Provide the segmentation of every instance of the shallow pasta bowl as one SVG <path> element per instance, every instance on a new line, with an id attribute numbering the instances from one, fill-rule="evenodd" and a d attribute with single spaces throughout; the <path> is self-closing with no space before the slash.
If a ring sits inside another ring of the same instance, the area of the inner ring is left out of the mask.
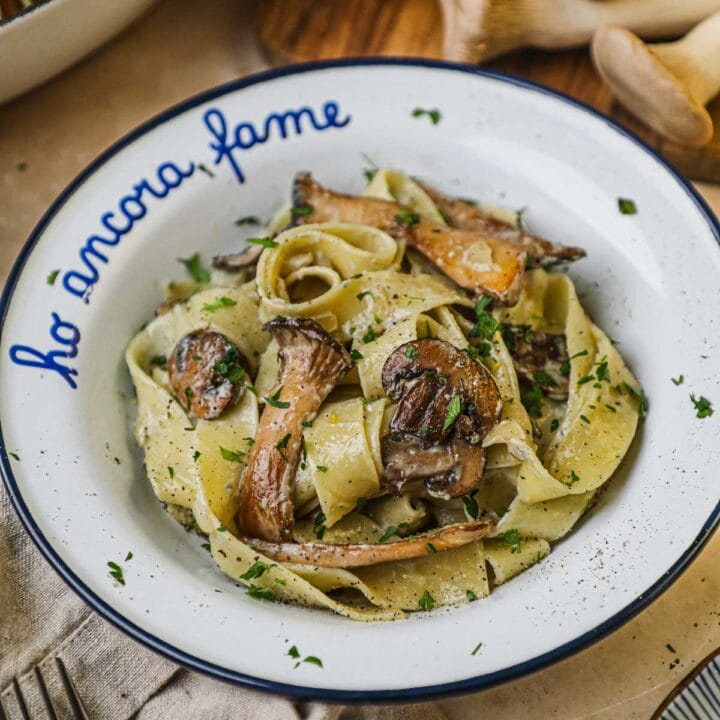
<path id="1" fill-rule="evenodd" d="M 720 516 L 720 489 L 710 473 L 720 459 L 715 417 L 698 418 L 689 394 L 719 399 L 720 360 L 717 328 L 720 227 L 695 192 L 641 142 L 598 114 L 545 88 L 472 68 L 425 62 L 374 60 L 298 67 L 248 78 L 201 95 L 155 118 L 104 153 L 64 192 L 35 229 L 12 272 L 3 297 L 0 381 L 3 477 L 25 527 L 54 567 L 95 609 L 141 642 L 185 665 L 227 680 L 296 696 L 349 700 L 412 699 L 479 689 L 530 672 L 579 650 L 632 617 L 676 579 L 710 535 Z M 650 397 L 651 410 L 625 462 L 596 507 L 547 559 L 498 589 L 486 600 L 393 623 L 357 623 L 330 613 L 254 601 L 221 574 L 200 544 L 167 516 L 153 496 L 129 431 L 132 389 L 122 358 L 125 345 L 157 305 L 162 282 L 178 274 L 175 258 L 237 250 L 245 232 L 234 221 L 249 214 L 267 218 L 287 197 L 293 172 L 307 168 L 331 188 L 361 190 L 364 153 L 376 163 L 401 168 L 457 195 L 526 210 L 524 218 L 537 234 L 589 251 L 571 272 L 590 315 L 614 339 Z M 296 663 L 287 653 L 292 645 L 324 664 Z M 120 586 L 108 573 L 108 561 L 122 566 L 125 584 Z M 621 214 L 617 198 L 632 199 L 638 213 Z"/>

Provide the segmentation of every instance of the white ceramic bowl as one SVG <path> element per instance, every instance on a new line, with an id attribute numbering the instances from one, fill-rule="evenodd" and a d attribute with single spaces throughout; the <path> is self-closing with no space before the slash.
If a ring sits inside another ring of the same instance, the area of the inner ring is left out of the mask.
<path id="1" fill-rule="evenodd" d="M 147 645 L 190 667 L 229 680 L 296 696 L 351 700 L 412 699 L 482 688 L 536 669 L 580 649 L 630 618 L 670 584 L 707 539 L 720 515 L 718 415 L 698 420 L 689 392 L 720 402 L 720 261 L 718 224 L 694 191 L 643 144 L 607 119 L 545 88 L 471 68 L 428 62 L 372 60 L 291 68 L 248 78 L 201 95 L 155 118 L 111 147 L 62 194 L 34 231 L 12 273 L 3 298 L 0 382 L 3 474 L 12 499 L 30 534 L 59 573 L 101 614 Z M 650 413 L 626 461 L 591 515 L 544 561 L 476 603 L 394 623 L 360 624 L 327 612 L 256 602 L 220 573 L 198 539 L 173 522 L 155 501 L 128 429 L 127 408 L 132 389 L 122 359 L 124 347 L 158 302 L 161 282 L 183 270 L 174 260 L 199 250 L 206 256 L 240 247 L 242 234 L 233 220 L 249 214 L 266 217 L 287 198 L 293 172 L 307 168 L 329 187 L 358 192 L 362 185 L 363 154 L 429 180 L 446 191 L 526 210 L 531 229 L 556 241 L 584 246 L 589 256 L 571 269 L 590 314 L 617 342 L 650 397 Z M 323 660 L 324 669 L 305 663 L 296 669 L 286 650 L 292 645 Z M 93 234 L 112 239 L 102 219 L 126 231 L 114 245 L 88 244 Z M 123 563 L 127 585 L 119 588 L 107 574 L 109 560 Z M 411 116 L 415 107 L 440 109 L 441 122 Z M 300 110 L 299 131 L 289 115 L 283 138 L 276 114 Z M 617 197 L 634 199 L 637 215 L 619 214 Z M 45 279 L 56 268 L 61 271 L 53 287 Z M 670 381 L 683 373 L 683 386 Z"/>
<path id="2" fill-rule="evenodd" d="M 156 0 L 46 0 L 31 6 L 20 14 L 13 16 L 0 22 L 0 104 L 26 91 L 66 69 L 119 32 L 143 13 Z"/>

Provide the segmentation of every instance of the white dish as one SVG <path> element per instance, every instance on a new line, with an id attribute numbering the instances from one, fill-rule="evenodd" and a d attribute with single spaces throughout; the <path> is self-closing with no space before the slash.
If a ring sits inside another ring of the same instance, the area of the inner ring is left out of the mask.
<path id="1" fill-rule="evenodd" d="M 622 624 L 670 584 L 707 539 L 720 517 L 720 490 L 711 473 L 720 459 L 715 416 L 698 420 L 688 393 L 719 400 L 718 293 L 720 227 L 694 191 L 639 141 L 598 114 L 546 89 L 466 67 L 424 62 L 373 60 L 322 64 L 267 73 L 211 91 L 165 113 L 118 142 L 72 184 L 41 221 L 14 268 L 3 297 L 0 382 L 3 476 L 25 526 L 56 569 L 93 607 L 136 638 L 181 663 L 224 679 L 298 696 L 348 700 L 412 699 L 478 689 L 531 671 L 570 654 Z M 248 214 L 267 217 L 287 195 L 292 172 L 306 168 L 329 187 L 356 192 L 363 186 L 361 153 L 429 180 L 442 189 L 513 207 L 526 206 L 529 228 L 559 243 L 583 245 L 589 256 L 570 270 L 589 313 L 616 341 L 650 398 L 650 413 L 619 473 L 587 519 L 542 562 L 479 602 L 394 623 L 358 623 L 320 611 L 256 602 L 220 573 L 198 542 L 163 512 L 146 481 L 125 414 L 132 388 L 121 358 L 126 343 L 157 305 L 162 281 L 178 274 L 173 258 L 238 249 L 244 232 L 233 221 Z M 94 233 L 110 237 L 99 221 L 106 212 L 117 229 L 128 224 L 118 207 L 140 187 L 141 203 L 125 201 L 125 210 L 138 218 L 115 245 L 94 245 L 107 261 L 87 255 L 98 276 L 93 284 L 79 254 Z M 290 119 L 283 139 L 274 119 L 266 142 L 264 128 L 269 115 L 303 108 L 299 134 Z M 295 662 L 286 654 L 291 646 L 322 659 L 325 668 Z M 117 586 L 108 575 L 108 560 L 124 565 L 126 586 Z M 217 150 L 224 120 L 228 148 L 239 125 L 241 149 Z M 415 107 L 440 109 L 441 122 L 411 116 Z M 619 214 L 618 197 L 634 199 L 638 215 Z M 53 269 L 61 270 L 53 287 L 45 281 Z M 682 372 L 684 385 L 670 382 Z"/>
<path id="2" fill-rule="evenodd" d="M 25 11 L 0 22 L 0 104 L 32 88 L 66 69 L 129 25 L 151 6 L 155 0 L 125 0 L 119 3 L 108 0 L 47 0 L 30 6 Z"/>

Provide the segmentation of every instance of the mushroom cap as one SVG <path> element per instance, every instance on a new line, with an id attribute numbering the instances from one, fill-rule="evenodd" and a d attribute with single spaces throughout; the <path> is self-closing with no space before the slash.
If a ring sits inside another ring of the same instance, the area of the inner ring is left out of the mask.
<path id="1" fill-rule="evenodd" d="M 399 403 L 390 427 L 394 432 L 407 433 L 429 442 L 443 442 L 453 431 L 472 444 L 479 444 L 483 438 L 498 421 L 502 405 L 500 393 L 491 374 L 484 366 L 448 342 L 442 340 L 426 338 L 405 343 L 397 348 L 386 360 L 382 372 L 382 384 L 387 396 Z M 452 404 L 459 401 L 459 412 L 453 412 Z"/>
<path id="2" fill-rule="evenodd" d="M 661 134 L 681 144 L 696 146 L 707 144 L 713 137 L 713 125 L 707 110 L 691 96 L 681 80 L 673 74 L 654 51 L 632 32 L 620 26 L 606 25 L 596 30 L 592 43 L 592 57 L 596 69 L 609 86 L 617 99 L 635 115 Z"/>
<path id="3" fill-rule="evenodd" d="M 187 334 L 178 341 L 168 361 L 168 371 L 170 383 L 177 396 L 190 412 L 198 418 L 213 419 L 221 415 L 239 396 L 244 389 L 247 380 L 248 366 L 247 360 L 235 345 L 223 334 L 207 330 L 199 330 Z"/>

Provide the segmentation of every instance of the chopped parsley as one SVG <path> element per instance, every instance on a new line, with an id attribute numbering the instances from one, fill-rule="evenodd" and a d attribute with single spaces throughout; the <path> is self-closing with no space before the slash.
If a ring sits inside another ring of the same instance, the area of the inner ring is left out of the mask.
<path id="1" fill-rule="evenodd" d="M 400 523 L 400 526 L 389 526 L 381 536 L 378 541 L 381 543 L 388 541 L 391 537 L 395 536 L 399 536 L 400 530 L 407 526 L 407 523 Z"/>
<path id="2" fill-rule="evenodd" d="M 365 357 L 356 349 L 352 349 L 350 355 L 352 361 L 356 362 Z"/>
<path id="3" fill-rule="evenodd" d="M 477 600 L 478 599 L 476 594 L 471 590 L 466 590 L 466 595 L 468 602 L 472 602 Z"/>
<path id="4" fill-rule="evenodd" d="M 528 389 L 521 391 L 521 401 L 527 412 L 531 417 L 538 418 L 542 416 L 543 412 L 543 394 L 541 388 L 536 384 L 534 384 Z"/>
<path id="5" fill-rule="evenodd" d="M 711 416 L 714 412 L 711 401 L 703 396 L 697 399 L 693 393 L 690 397 L 696 411 L 696 416 L 702 419 Z"/>
<path id="6" fill-rule="evenodd" d="M 281 449 L 287 447 L 288 443 L 292 436 L 291 433 L 287 433 L 283 438 L 276 443 L 276 449 Z"/>
<path id="7" fill-rule="evenodd" d="M 569 375 L 571 370 L 571 361 L 576 358 L 588 355 L 588 350 L 583 350 L 571 356 L 561 364 L 560 368 L 560 372 L 564 375 Z"/>
<path id="8" fill-rule="evenodd" d="M 618 208 L 621 214 L 628 215 L 633 215 L 637 213 L 637 209 L 635 204 L 633 200 L 625 198 L 617 197 Z"/>
<path id="9" fill-rule="evenodd" d="M 208 543 L 204 543 L 200 546 L 204 549 L 209 553 L 211 553 L 211 545 Z"/>
<path id="10" fill-rule="evenodd" d="M 555 432 L 558 428 L 560 423 L 558 419 L 553 419 L 551 422 L 550 426 L 550 430 L 551 432 Z"/>
<path id="11" fill-rule="evenodd" d="M 408 345 L 404 353 L 406 358 L 410 359 L 414 359 L 418 358 L 419 354 L 416 348 L 411 345 Z"/>
<path id="12" fill-rule="evenodd" d="M 604 381 L 611 382 L 611 377 L 608 370 L 608 363 L 607 358 L 605 355 L 596 365 L 596 377 L 599 382 Z"/>
<path id="13" fill-rule="evenodd" d="M 313 206 L 306 204 L 307 205 L 297 206 L 292 208 L 291 211 L 292 215 L 297 216 L 308 216 L 314 212 Z"/>
<path id="14" fill-rule="evenodd" d="M 235 221 L 235 225 L 240 226 L 246 225 L 259 226 L 261 223 L 260 219 L 256 216 L 244 216 Z"/>
<path id="15" fill-rule="evenodd" d="M 251 585 L 247 588 L 246 594 L 253 598 L 266 601 L 275 602 L 276 598 L 272 590 L 266 587 Z"/>
<path id="16" fill-rule="evenodd" d="M 398 214 L 394 216 L 394 220 L 399 224 L 404 225 L 409 228 L 416 224 L 420 221 L 420 216 L 407 210 L 403 209 Z"/>
<path id="17" fill-rule="evenodd" d="M 477 519 L 479 516 L 479 507 L 477 501 L 474 499 L 478 492 L 477 488 L 468 494 L 462 496 L 465 512 L 472 519 Z"/>
<path id="18" fill-rule="evenodd" d="M 365 296 L 370 296 L 373 301 L 375 301 L 375 296 L 373 292 L 368 290 L 369 291 L 364 291 L 357 294 L 356 293 L 356 297 L 358 300 L 362 300 Z"/>
<path id="19" fill-rule="evenodd" d="M 578 386 L 591 382 L 595 379 L 593 375 L 586 375 L 577 380 L 577 384 Z"/>
<path id="20" fill-rule="evenodd" d="M 534 373 L 534 380 L 538 383 L 542 385 L 551 386 L 555 386 L 557 385 L 556 381 L 546 372 L 541 370 Z"/>
<path id="21" fill-rule="evenodd" d="M 300 654 L 296 646 L 293 645 L 289 650 L 287 654 L 294 659 L 300 658 Z"/>
<path id="22" fill-rule="evenodd" d="M 317 539 L 322 539 L 325 533 L 326 529 L 326 517 L 324 512 L 320 511 L 315 517 L 313 524 L 313 532 Z"/>
<path id="23" fill-rule="evenodd" d="M 433 609 L 435 605 L 435 600 L 426 589 L 423 594 L 418 603 L 420 609 L 425 611 L 429 611 Z"/>
<path id="24" fill-rule="evenodd" d="M 317 464 L 316 468 L 319 472 L 323 472 L 324 473 L 328 471 L 328 469 L 326 466 L 318 465 Z"/>
<path id="25" fill-rule="evenodd" d="M 454 395 L 449 404 L 444 422 L 441 430 L 444 432 L 453 426 L 456 421 L 463 411 L 463 406 L 459 395 Z"/>
<path id="26" fill-rule="evenodd" d="M 362 338 L 363 342 L 367 344 L 377 339 L 377 335 L 373 327 L 369 326 L 367 331 Z"/>
<path id="27" fill-rule="evenodd" d="M 307 427 L 312 427 L 313 425 L 313 421 L 302 421 L 302 426 Z"/>
<path id="28" fill-rule="evenodd" d="M 53 286 L 60 272 L 60 270 L 59 269 L 55 269 L 48 274 L 46 281 L 48 285 Z"/>
<path id="29" fill-rule="evenodd" d="M 437 554 L 437 550 L 432 543 L 427 543 L 426 546 L 430 554 Z"/>
<path id="30" fill-rule="evenodd" d="M 671 381 L 677 386 L 683 384 L 684 380 L 684 376 L 685 375 L 681 374 L 676 378 L 671 378 Z"/>
<path id="31" fill-rule="evenodd" d="M 125 560 L 126 562 L 132 559 L 133 558 L 133 554 L 132 551 L 128 551 L 127 556 L 126 554 Z"/>
<path id="32" fill-rule="evenodd" d="M 150 361 L 151 365 L 163 366 L 167 364 L 167 357 L 164 355 L 153 355 Z"/>
<path id="33" fill-rule="evenodd" d="M 235 346 L 231 346 L 219 361 L 214 365 L 213 369 L 216 374 L 227 379 L 233 383 L 237 383 L 245 376 L 245 371 L 239 363 L 239 352 Z"/>
<path id="34" fill-rule="evenodd" d="M 270 405 L 277 408 L 285 409 L 290 407 L 290 403 L 279 399 L 283 386 L 280 386 L 274 395 L 270 396 L 265 396 L 264 400 Z"/>
<path id="35" fill-rule="evenodd" d="M 9 455 L 14 459 L 19 462 L 20 460 L 20 456 L 15 452 L 8 452 Z"/>
<path id="36" fill-rule="evenodd" d="M 276 566 L 275 564 L 268 564 L 261 561 L 257 561 L 244 573 L 240 575 L 240 578 L 246 580 L 252 580 L 260 577 L 267 571 Z"/>
<path id="37" fill-rule="evenodd" d="M 168 466 L 167 469 L 169 477 L 172 479 L 174 478 L 175 474 L 174 468 L 172 466 Z"/>
<path id="38" fill-rule="evenodd" d="M 511 551 L 513 554 L 521 552 L 521 542 L 518 530 L 516 529 L 511 529 L 503 534 L 503 538 L 511 547 Z"/>
<path id="39" fill-rule="evenodd" d="M 430 120 L 433 125 L 437 125 L 440 121 L 442 116 L 440 110 L 436 108 L 432 109 L 424 109 L 417 106 L 412 112 L 412 117 L 417 118 L 427 116 Z"/>
<path id="40" fill-rule="evenodd" d="M 592 423 L 591 422 L 587 417 L 586 415 L 582 414 L 580 415 L 580 419 L 584 422 L 588 424 Z"/>
<path id="41" fill-rule="evenodd" d="M 267 237 L 253 237 L 247 239 L 247 242 L 251 244 L 260 245 L 267 248 L 274 248 L 278 247 L 278 243 L 274 241 Z"/>
<path id="42" fill-rule="evenodd" d="M 223 447 L 219 446 L 220 453 L 223 459 L 230 462 L 243 463 L 244 459 L 245 453 L 241 451 L 233 451 Z"/>
<path id="43" fill-rule="evenodd" d="M 492 347 L 490 343 L 486 341 L 481 341 L 477 346 L 469 345 L 461 351 L 468 353 L 467 354 L 476 361 L 481 361 L 490 356 Z"/>
<path id="44" fill-rule="evenodd" d="M 221 524 L 221 525 L 217 527 L 217 531 L 220 532 L 227 532 L 227 527 Z"/>
<path id="45" fill-rule="evenodd" d="M 215 177 L 214 173 L 203 163 L 198 163 L 197 167 L 201 171 L 207 175 L 208 177 L 213 178 Z"/>
<path id="46" fill-rule="evenodd" d="M 475 306 L 476 322 L 470 333 L 471 337 L 479 337 L 485 340 L 490 340 L 501 326 L 501 323 L 496 320 L 487 310 L 492 301 L 490 297 L 482 297 Z"/>
<path id="47" fill-rule="evenodd" d="M 224 307 L 231 307 L 236 305 L 238 303 L 236 301 L 226 296 L 221 296 L 212 303 L 206 304 L 202 307 L 202 311 L 207 312 L 213 312 Z"/>
<path id="48" fill-rule="evenodd" d="M 193 280 L 199 283 L 209 282 L 210 278 L 210 273 L 202 264 L 200 254 L 197 252 L 188 258 L 178 258 L 178 261 L 182 263 Z"/>
<path id="49" fill-rule="evenodd" d="M 123 573 L 123 569 L 116 563 L 112 561 L 108 561 L 106 565 L 110 568 L 109 575 L 115 579 L 120 585 L 125 585 L 125 581 Z"/>
<path id="50" fill-rule="evenodd" d="M 321 668 L 323 668 L 323 664 L 320 658 L 319 658 L 315 656 L 308 656 L 303 659 L 303 662 L 310 663 L 315 665 Z"/>
<path id="51" fill-rule="evenodd" d="M 566 483 L 570 486 L 571 486 L 580 481 L 580 477 L 576 474 L 574 470 L 571 470 L 570 480 Z"/>
<path id="52" fill-rule="evenodd" d="M 474 656 L 479 651 L 483 644 L 482 642 L 479 642 L 475 648 L 470 654 Z"/>
<path id="53" fill-rule="evenodd" d="M 645 421 L 649 407 L 648 400 L 643 390 L 639 391 L 624 381 L 623 385 L 624 389 L 638 401 L 638 414 L 640 421 Z M 712 414 L 712 410 L 711 412 L 708 414 Z"/>
<path id="54" fill-rule="evenodd" d="M 198 458 L 201 456 L 201 452 L 199 450 L 195 450 L 193 454 L 193 461 L 197 462 Z"/>

